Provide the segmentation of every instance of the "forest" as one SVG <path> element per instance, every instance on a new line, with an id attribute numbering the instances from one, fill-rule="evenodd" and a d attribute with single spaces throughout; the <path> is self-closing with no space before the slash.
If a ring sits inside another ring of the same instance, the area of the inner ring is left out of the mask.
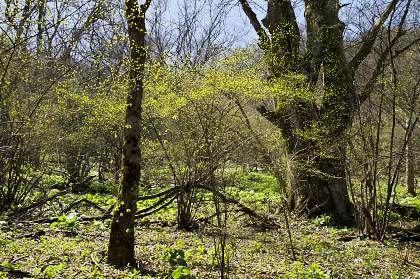
<path id="1" fill-rule="evenodd" d="M 0 278 L 291 278 L 420 278 L 420 200 L 418 184 L 420 175 L 420 9 L 419 0 L 124 0 L 0 0 Z"/>

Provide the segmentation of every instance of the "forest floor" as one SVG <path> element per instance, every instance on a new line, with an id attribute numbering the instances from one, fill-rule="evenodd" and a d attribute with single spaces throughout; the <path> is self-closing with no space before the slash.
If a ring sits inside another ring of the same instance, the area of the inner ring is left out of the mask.
<path id="1" fill-rule="evenodd" d="M 59 213 L 65 205 L 84 198 L 93 203 L 81 203 L 70 211 L 53 219 L 46 218 L 28 221 L 24 220 L 12 222 L 0 221 L 0 278 L 194 278 L 189 273 L 197 278 L 220 278 L 221 247 L 224 247 L 226 278 L 420 278 L 420 243 L 406 237 L 397 230 L 389 234 L 383 243 L 366 237 L 361 237 L 355 228 L 330 226 L 331 219 L 326 215 L 311 220 L 291 215 L 289 220 L 293 246 L 291 245 L 283 216 L 277 199 L 274 194 L 245 191 L 239 195 L 244 203 L 255 209 L 262 215 L 269 216 L 275 225 L 269 228 L 261 228 L 258 221 L 232 209 L 228 215 L 226 224 L 221 230 L 217 225 L 216 218 L 200 223 L 199 227 L 190 232 L 178 230 L 175 222 L 176 216 L 176 208 L 173 204 L 161 212 L 138 221 L 136 228 L 136 244 L 135 249 L 138 267 L 119 270 L 106 264 L 106 257 L 110 218 L 99 221 L 82 221 L 85 216 L 98 216 L 102 213 L 90 205 L 94 203 L 105 208 L 115 201 L 115 196 L 108 194 L 69 194 L 45 205 L 42 210 Z M 393 226 L 405 228 L 418 226 L 418 220 L 405 221 L 402 219 L 394 221 Z M 209 203 L 197 208 L 196 217 L 207 216 L 213 206 Z M 186 267 L 177 267 L 185 262 L 181 258 L 185 260 Z M 175 269 L 183 273 L 173 272 Z"/>

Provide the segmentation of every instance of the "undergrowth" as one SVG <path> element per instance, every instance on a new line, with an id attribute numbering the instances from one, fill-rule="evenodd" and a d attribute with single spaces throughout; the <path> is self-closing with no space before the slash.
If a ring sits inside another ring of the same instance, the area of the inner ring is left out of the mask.
<path id="1" fill-rule="evenodd" d="M 103 212 L 87 203 L 81 203 L 66 212 L 61 211 L 76 201 L 85 199 L 104 209 L 109 208 L 116 201 L 115 186 L 110 183 L 96 183 L 78 194 L 71 194 L 60 197 L 34 212 L 32 221 L 21 220 L 10 224 L 4 215 L 0 223 L 0 278 L 113 278 L 220 278 L 215 241 L 219 234 L 215 217 L 201 223 L 195 231 L 189 232 L 177 230 L 176 226 L 176 202 L 153 215 L 137 220 L 135 251 L 139 266 L 118 270 L 106 264 L 106 256 L 110 219 L 83 222 L 83 217 L 100 216 Z M 227 278 L 420 278 L 420 245 L 413 241 L 400 241 L 391 237 L 382 244 L 373 239 L 359 237 L 355 228 L 332 226 L 332 216 L 325 215 L 309 220 L 292 215 L 290 226 L 296 253 L 294 261 L 281 212 L 281 197 L 277 190 L 278 186 L 272 176 L 258 173 L 245 173 L 237 178 L 235 186 L 226 190 L 232 195 L 238 198 L 241 202 L 274 220 L 280 226 L 260 229 L 254 220 L 232 208 L 226 227 L 227 244 L 226 248 L 229 254 L 229 271 Z M 200 205 L 196 214 L 197 218 L 208 216 L 214 213 L 210 194 L 201 195 Z M 400 196 L 401 203 L 418 207 L 418 198 Z M 147 195 L 163 189 L 142 188 L 141 195 Z M 143 209 L 157 200 L 139 201 L 138 207 Z M 101 191 L 95 192 L 101 186 Z M 414 225 L 419 221 L 413 220 Z"/>

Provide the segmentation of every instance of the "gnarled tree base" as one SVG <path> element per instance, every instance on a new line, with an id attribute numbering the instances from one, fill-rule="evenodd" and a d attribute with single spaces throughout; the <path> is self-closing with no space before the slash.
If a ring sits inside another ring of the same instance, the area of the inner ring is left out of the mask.
<path id="1" fill-rule="evenodd" d="M 289 169 L 289 205 L 291 209 L 300 214 L 304 214 L 310 217 L 318 216 L 324 214 L 328 214 L 333 216 L 336 223 L 349 225 L 354 224 L 353 211 L 353 206 L 349 199 L 347 185 L 345 177 L 344 163 L 339 160 L 328 158 L 304 168 L 302 167 Z"/>

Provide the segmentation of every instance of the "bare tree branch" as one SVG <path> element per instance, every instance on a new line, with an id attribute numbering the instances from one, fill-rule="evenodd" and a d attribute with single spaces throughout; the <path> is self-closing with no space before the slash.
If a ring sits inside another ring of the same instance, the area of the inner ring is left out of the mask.
<path id="1" fill-rule="evenodd" d="M 259 44 L 261 48 L 265 51 L 269 49 L 270 43 L 271 45 L 270 39 L 263 27 L 260 23 L 255 13 L 251 8 L 247 0 L 240 0 L 241 5 L 243 10 L 247 16 L 259 37 L 260 42 Z"/>
<path id="2" fill-rule="evenodd" d="M 371 27 L 366 36 L 363 44 L 361 48 L 349 63 L 349 69 L 353 75 L 363 60 L 369 55 L 371 51 L 378 34 L 381 28 L 385 22 L 400 0 L 392 0 L 372 27 Z"/>
<path id="3" fill-rule="evenodd" d="M 61 59 L 65 61 L 66 60 L 70 59 L 70 55 L 73 48 L 80 40 L 84 32 L 99 19 L 100 12 L 102 7 L 101 3 L 103 2 L 99 1 L 92 10 L 91 12 L 84 23 L 79 29 L 74 32 L 72 38 L 71 36 L 70 42 L 64 51 L 62 56 Z"/>
<path id="4" fill-rule="evenodd" d="M 390 45 L 386 48 L 383 54 L 377 62 L 374 70 L 368 82 L 363 89 L 360 94 L 359 99 L 361 105 L 369 96 L 374 89 L 378 78 L 382 72 L 384 68 L 390 64 L 390 62 L 388 59 L 388 55 L 392 48 L 396 44 L 398 35 L 392 40 Z M 393 55 L 394 59 L 401 55 L 413 46 L 420 42 L 420 37 L 415 39 L 403 47 L 395 51 Z"/>

